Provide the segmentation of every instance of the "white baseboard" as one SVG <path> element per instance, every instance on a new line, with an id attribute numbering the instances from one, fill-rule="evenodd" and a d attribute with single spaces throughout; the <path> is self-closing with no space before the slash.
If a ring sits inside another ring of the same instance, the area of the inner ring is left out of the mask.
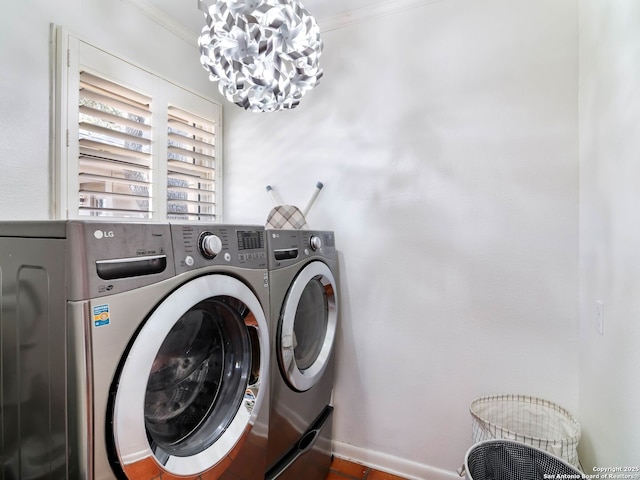
<path id="1" fill-rule="evenodd" d="M 345 443 L 333 441 L 332 446 L 334 455 L 341 458 L 368 466 L 372 468 L 407 478 L 413 480 L 460 480 L 461 478 L 457 472 L 453 472 L 386 454 L 379 452 L 368 450 Z"/>

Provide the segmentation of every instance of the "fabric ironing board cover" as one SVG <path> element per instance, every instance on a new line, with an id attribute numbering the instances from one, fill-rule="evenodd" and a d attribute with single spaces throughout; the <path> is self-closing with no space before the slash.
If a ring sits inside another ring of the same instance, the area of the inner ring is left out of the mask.
<path id="1" fill-rule="evenodd" d="M 273 208 L 270 212 L 268 216 L 265 228 L 268 229 L 306 229 L 308 228 L 305 217 L 298 207 L 291 205 L 281 205 Z"/>

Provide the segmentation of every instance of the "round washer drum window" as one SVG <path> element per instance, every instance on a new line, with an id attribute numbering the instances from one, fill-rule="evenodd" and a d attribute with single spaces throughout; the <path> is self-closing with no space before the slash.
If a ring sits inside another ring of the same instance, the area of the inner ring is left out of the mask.
<path id="1" fill-rule="evenodd" d="M 192 279 L 169 294 L 149 316 L 133 340 L 113 382 L 109 417 L 113 443 L 109 452 L 113 466 L 117 465 L 127 474 L 145 467 L 149 459 L 171 475 L 188 477 L 197 476 L 222 463 L 245 436 L 251 431 L 268 393 L 260 379 L 268 378 L 269 350 L 268 324 L 260 302 L 250 288 L 238 279 L 222 274 L 213 274 Z"/>
<path id="2" fill-rule="evenodd" d="M 145 425 L 156 457 L 164 453 L 182 456 L 190 455 L 209 447 L 230 424 L 243 399 L 247 385 L 251 364 L 251 351 L 248 331 L 239 315 L 229 305 L 229 299 L 223 297 L 209 299 L 196 305 L 182 316 L 168 334 L 154 360 L 147 385 L 145 399 Z"/>

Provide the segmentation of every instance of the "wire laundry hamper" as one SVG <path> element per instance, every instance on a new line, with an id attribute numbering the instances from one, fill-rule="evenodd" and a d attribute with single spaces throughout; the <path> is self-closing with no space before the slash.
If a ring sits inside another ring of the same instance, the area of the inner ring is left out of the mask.
<path id="1" fill-rule="evenodd" d="M 487 440 L 473 445 L 466 454 L 464 466 L 465 478 L 469 480 L 527 480 L 564 479 L 582 479 L 582 473 L 561 459 L 542 450 L 522 443 L 509 440 Z"/>
<path id="2" fill-rule="evenodd" d="M 581 435 L 581 426 L 570 412 L 550 401 L 535 397 L 523 395 L 493 395 L 478 398 L 471 403 L 470 412 L 473 418 L 472 432 L 475 443 L 491 439 L 505 439 L 514 440 L 543 450 L 559 457 L 575 467 L 580 469 L 577 448 Z"/>

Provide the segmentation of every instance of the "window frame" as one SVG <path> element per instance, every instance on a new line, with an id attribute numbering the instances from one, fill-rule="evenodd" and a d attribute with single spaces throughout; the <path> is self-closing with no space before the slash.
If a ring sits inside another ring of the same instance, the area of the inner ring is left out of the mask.
<path id="1" fill-rule="evenodd" d="M 123 221 L 168 222 L 167 191 L 168 111 L 172 107 L 184 110 L 196 116 L 211 119 L 215 126 L 215 216 L 213 222 L 220 224 L 223 220 L 223 138 L 222 107 L 221 103 L 176 83 L 166 77 L 132 61 L 100 48 L 70 32 L 63 27 L 52 25 L 52 42 L 53 72 L 52 87 L 52 127 L 51 131 L 52 163 L 51 216 L 56 219 L 93 219 Z M 152 193 L 153 213 L 151 218 L 147 219 L 107 216 L 90 216 L 80 215 L 78 189 L 79 159 L 78 122 L 79 80 L 81 69 L 134 90 L 149 93 L 152 98 Z M 201 223 L 197 220 L 179 220 L 195 223 Z"/>

